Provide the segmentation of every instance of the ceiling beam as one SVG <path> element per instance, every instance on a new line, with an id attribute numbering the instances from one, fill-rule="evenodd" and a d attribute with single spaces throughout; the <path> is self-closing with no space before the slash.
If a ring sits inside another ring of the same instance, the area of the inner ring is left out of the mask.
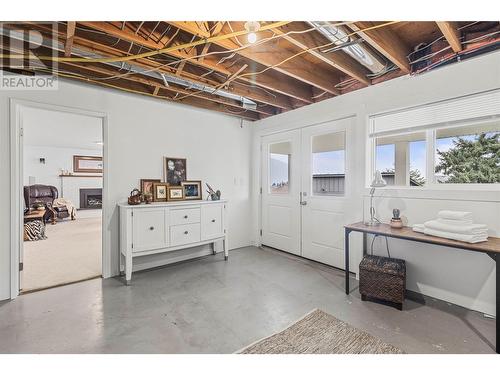
<path id="1" fill-rule="evenodd" d="M 396 34 L 388 26 L 366 31 L 360 31 L 362 30 L 377 25 L 372 22 L 362 22 L 355 22 L 354 24 L 350 24 L 349 27 L 355 31 L 359 31 L 357 34 L 379 52 L 401 69 L 404 73 L 411 73 L 410 65 L 408 61 L 407 56 L 411 51 Z"/>
<path id="2" fill-rule="evenodd" d="M 66 34 L 65 49 L 64 56 L 66 57 L 70 57 L 73 43 L 76 25 L 76 22 L 72 21 L 68 21 L 67 24 Z"/>
<path id="3" fill-rule="evenodd" d="M 122 30 L 106 22 L 78 22 L 82 25 L 103 32 L 112 36 L 138 44 L 155 50 L 163 48 L 163 45 L 156 43 L 153 39 L 146 40 L 136 35 L 125 30 Z M 282 87 L 278 95 L 273 95 L 267 94 L 261 90 L 255 89 L 246 90 L 255 95 L 251 97 L 247 96 L 250 100 L 256 100 L 284 109 L 291 109 L 291 104 L 288 98 L 284 97 L 285 89 L 293 92 L 293 85 L 282 81 L 277 82 Z M 229 77 L 236 69 L 227 69 L 222 65 L 211 59 L 205 58 L 202 62 L 197 59 L 189 59 L 189 63 L 203 67 L 207 69 L 214 70 Z M 188 55 L 185 51 L 177 50 L 168 52 L 168 55 L 180 59 L 184 59 L 192 56 Z M 260 85 L 260 77 L 257 79 L 248 78 L 243 80 L 253 85 Z M 260 97 L 262 99 L 256 99 L 256 96 Z"/>
<path id="4" fill-rule="evenodd" d="M 293 33 L 285 35 L 290 32 L 303 32 L 311 28 L 301 22 L 293 22 L 273 30 L 279 35 L 283 35 L 286 40 L 303 50 L 308 50 L 309 54 L 366 85 L 370 85 L 371 81 L 365 76 L 370 72 L 359 63 L 341 51 L 324 54 L 318 49 L 309 49 L 331 43 L 328 39 L 324 37 L 317 31 L 312 31 L 304 33 Z"/>
<path id="5" fill-rule="evenodd" d="M 449 44 L 455 53 L 462 51 L 462 45 L 460 41 L 460 35 L 458 30 L 458 26 L 456 22 L 440 21 L 435 22 L 439 28 Z"/>
<path id="6" fill-rule="evenodd" d="M 332 72 L 319 66 L 312 68 L 310 63 L 302 59 L 292 57 L 295 53 L 283 48 L 273 49 L 269 43 L 249 45 L 247 48 L 240 49 L 240 45 L 229 39 L 225 39 L 212 42 L 225 49 L 230 50 L 238 49 L 237 54 L 267 67 L 271 67 L 276 71 L 307 84 L 337 95 L 341 92 L 335 88 L 335 84 L 339 82 L 339 77 Z M 195 22 L 174 22 L 170 22 L 170 24 L 194 35 L 203 33 L 196 31 L 197 25 Z M 270 37 L 274 34 L 270 31 L 259 32 L 259 39 Z M 244 30 L 242 22 L 234 22 L 234 30 Z M 229 25 L 225 25 L 223 28 L 225 34 L 230 33 Z M 288 61 L 282 62 L 287 59 Z"/>

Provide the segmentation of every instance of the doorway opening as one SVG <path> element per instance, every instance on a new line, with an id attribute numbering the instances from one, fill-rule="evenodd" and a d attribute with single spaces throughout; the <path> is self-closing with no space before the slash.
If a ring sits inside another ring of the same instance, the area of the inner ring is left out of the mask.
<path id="1" fill-rule="evenodd" d="M 20 221 L 21 235 L 19 258 L 19 293 L 25 293 L 103 276 L 102 220 L 104 172 L 103 157 L 103 118 L 89 115 L 53 109 L 26 106 L 21 108 L 19 160 L 22 217 Z"/>

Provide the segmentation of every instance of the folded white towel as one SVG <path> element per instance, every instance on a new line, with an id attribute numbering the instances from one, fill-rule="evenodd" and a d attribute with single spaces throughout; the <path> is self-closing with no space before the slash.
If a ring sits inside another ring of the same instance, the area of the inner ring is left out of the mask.
<path id="1" fill-rule="evenodd" d="M 444 224 L 459 226 L 465 226 L 473 224 L 473 220 L 472 219 L 456 220 L 451 219 L 437 218 L 437 221 Z"/>
<path id="2" fill-rule="evenodd" d="M 425 228 L 447 232 L 463 234 L 468 235 L 476 235 L 487 234 L 488 227 L 484 224 L 457 225 L 453 225 L 447 224 L 436 220 L 432 220 L 424 223 Z"/>
<path id="3" fill-rule="evenodd" d="M 412 228 L 413 230 L 413 231 L 417 232 L 424 233 L 425 229 L 425 226 L 422 224 L 415 224 L 415 226 L 414 224 Z"/>
<path id="4" fill-rule="evenodd" d="M 455 220 L 472 220 L 472 212 L 454 211 L 448 210 L 438 211 L 438 216 L 439 218 Z"/>
<path id="5" fill-rule="evenodd" d="M 446 238 L 461 241 L 471 243 L 475 243 L 487 241 L 487 235 L 467 235 L 455 233 L 451 233 L 447 232 L 434 230 L 426 228 L 424 231 L 424 234 L 429 235 Z"/>

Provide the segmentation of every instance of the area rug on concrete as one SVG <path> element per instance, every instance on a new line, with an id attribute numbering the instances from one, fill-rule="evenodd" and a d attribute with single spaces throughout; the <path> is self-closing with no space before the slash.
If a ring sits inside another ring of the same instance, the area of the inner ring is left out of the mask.
<path id="1" fill-rule="evenodd" d="M 26 292 L 93 278 L 101 275 L 102 250 L 101 217 L 78 218 L 74 221 L 66 219 L 59 222 L 55 225 L 46 224 L 46 233 L 47 239 L 43 241 L 24 241 L 24 269 L 22 275 L 22 292 Z"/>
<path id="2" fill-rule="evenodd" d="M 284 330 L 269 337 L 263 339 L 243 349 L 238 353 L 247 354 L 400 354 L 405 353 L 397 348 L 380 340 L 373 336 L 357 329 L 327 313 L 316 309 Z"/>

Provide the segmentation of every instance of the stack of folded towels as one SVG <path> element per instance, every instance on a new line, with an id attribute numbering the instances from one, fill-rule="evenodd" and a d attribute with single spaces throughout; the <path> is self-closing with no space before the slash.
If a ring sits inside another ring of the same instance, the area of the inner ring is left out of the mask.
<path id="1" fill-rule="evenodd" d="M 487 241 L 488 233 L 488 227 L 484 224 L 474 224 L 472 218 L 472 212 L 450 211 L 439 211 L 437 219 L 425 222 L 424 224 L 417 224 L 412 227 L 414 231 L 430 235 L 461 241 L 472 243 L 475 243 Z"/>

